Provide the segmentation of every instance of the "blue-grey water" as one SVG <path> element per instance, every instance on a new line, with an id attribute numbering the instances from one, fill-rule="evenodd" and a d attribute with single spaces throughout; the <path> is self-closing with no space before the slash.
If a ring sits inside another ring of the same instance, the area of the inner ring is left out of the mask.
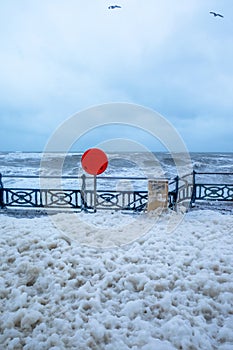
<path id="1" fill-rule="evenodd" d="M 125 177 L 152 177 L 159 178 L 163 177 L 171 179 L 177 175 L 177 167 L 170 153 L 154 153 L 152 158 L 151 154 L 143 153 L 116 153 L 108 155 L 109 161 L 107 170 L 100 177 L 104 177 L 99 182 L 103 188 L 110 188 L 113 184 L 106 178 L 111 177 L 121 177 L 123 182 Z M 9 176 L 40 175 L 42 153 L 13 152 L 0 152 L 0 172 L 3 176 L 4 187 L 23 187 L 27 186 L 38 187 L 38 184 L 35 179 L 11 178 L 5 176 Z M 192 169 L 198 172 L 220 172 L 233 173 L 233 153 L 190 153 Z M 81 176 L 84 172 L 81 166 L 82 153 L 71 153 L 64 156 L 63 154 L 51 154 L 46 164 L 46 174 L 53 175 L 58 161 L 62 158 L 64 159 L 62 170 L 62 175 L 75 177 Z M 185 159 L 182 164 L 182 155 L 179 162 L 183 174 L 191 171 Z M 66 183 L 70 187 L 78 186 L 77 181 L 73 179 Z M 223 176 L 229 182 L 233 183 L 233 176 Z M 140 188 L 144 187 L 143 182 L 137 181 L 136 187 Z M 220 175 L 214 176 L 214 181 L 218 182 Z M 205 181 L 209 181 L 210 176 L 204 175 Z M 127 185 L 131 186 L 129 180 Z"/>

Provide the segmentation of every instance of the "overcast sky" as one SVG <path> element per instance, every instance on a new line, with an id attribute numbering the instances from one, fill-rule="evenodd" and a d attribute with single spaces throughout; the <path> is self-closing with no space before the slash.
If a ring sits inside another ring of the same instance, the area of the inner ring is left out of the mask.
<path id="1" fill-rule="evenodd" d="M 124 102 L 136 104 L 155 110 L 167 119 L 181 135 L 189 151 L 233 151 L 232 143 L 233 127 L 233 0 L 118 0 L 121 9 L 108 10 L 108 6 L 116 3 L 108 0 L 9 0 L 0 2 L 0 116 L 1 121 L 0 138 L 0 150 L 5 151 L 21 150 L 26 151 L 42 151 L 53 132 L 63 121 L 78 112 L 96 105 L 114 102 Z M 211 16 L 210 11 L 215 11 L 224 15 L 224 18 Z M 134 132 L 134 141 L 138 137 Z"/>

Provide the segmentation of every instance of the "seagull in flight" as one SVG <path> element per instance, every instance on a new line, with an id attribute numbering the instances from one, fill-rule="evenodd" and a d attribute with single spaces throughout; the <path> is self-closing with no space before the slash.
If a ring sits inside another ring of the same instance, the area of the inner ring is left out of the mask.
<path id="1" fill-rule="evenodd" d="M 117 5 L 112 5 L 107 8 L 110 9 L 121 8 L 121 6 Z"/>
<path id="2" fill-rule="evenodd" d="M 214 17 L 220 16 L 218 17 L 224 18 L 224 16 L 218 13 L 212 11 L 209 13 L 214 15 Z"/>

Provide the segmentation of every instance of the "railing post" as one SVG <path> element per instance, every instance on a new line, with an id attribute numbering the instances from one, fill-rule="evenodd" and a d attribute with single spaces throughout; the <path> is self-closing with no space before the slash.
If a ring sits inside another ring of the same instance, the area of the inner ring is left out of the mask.
<path id="1" fill-rule="evenodd" d="M 196 172 L 197 171 L 193 170 L 193 187 L 191 199 L 190 206 L 193 207 L 191 206 L 195 203 L 196 195 Z"/>
<path id="2" fill-rule="evenodd" d="M 97 200 L 97 177 L 98 176 L 94 175 L 94 212 L 96 212 Z"/>
<path id="3" fill-rule="evenodd" d="M 176 176 L 175 180 L 176 180 L 175 194 L 174 203 L 174 208 L 176 211 L 177 205 L 177 204 L 179 193 L 179 176 Z"/>
<path id="4" fill-rule="evenodd" d="M 81 177 L 82 181 L 81 190 L 81 210 L 85 210 L 83 211 L 87 212 L 87 208 L 86 195 L 86 177 L 84 173 Z"/>
<path id="5" fill-rule="evenodd" d="M 0 207 L 3 208 L 4 207 L 3 194 L 3 186 L 2 179 L 2 175 L 0 172 Z"/>
<path id="6" fill-rule="evenodd" d="M 173 183 L 175 183 L 175 189 L 171 191 L 167 194 L 169 194 L 169 208 L 173 209 L 171 210 L 176 210 L 178 196 L 179 184 L 179 176 L 177 176 L 173 179 Z"/>

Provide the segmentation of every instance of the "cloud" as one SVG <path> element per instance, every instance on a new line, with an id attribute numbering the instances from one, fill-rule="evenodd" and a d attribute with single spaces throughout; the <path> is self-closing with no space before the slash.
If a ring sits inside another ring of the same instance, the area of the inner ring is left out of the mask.
<path id="1" fill-rule="evenodd" d="M 217 1 L 181 0 L 174 5 L 174 0 L 167 0 L 162 2 L 133 0 L 121 1 L 122 9 L 109 11 L 105 0 L 94 1 L 68 0 L 51 0 L 45 1 L 11 0 L 2 4 L 0 14 L 1 30 L 0 34 L 1 48 L 0 62 L 1 66 L 0 93 L 0 114 L 5 129 L 10 134 L 13 129 L 34 134 L 35 147 L 41 149 L 54 128 L 71 115 L 84 108 L 107 102 L 131 102 L 155 109 L 169 119 L 182 132 L 179 120 L 201 120 L 208 115 L 217 120 L 222 112 L 228 121 L 233 105 L 232 99 L 233 55 L 232 22 L 229 17 L 233 10 L 232 6 L 225 0 L 221 2 L 222 9 Z M 225 9 L 226 13 L 223 21 L 215 21 L 208 13 L 214 7 L 221 12 Z M 188 121 L 185 133 L 192 133 L 192 127 Z M 12 148 L 20 147 L 16 137 Z M 196 145 L 190 143 L 191 148 Z"/>

